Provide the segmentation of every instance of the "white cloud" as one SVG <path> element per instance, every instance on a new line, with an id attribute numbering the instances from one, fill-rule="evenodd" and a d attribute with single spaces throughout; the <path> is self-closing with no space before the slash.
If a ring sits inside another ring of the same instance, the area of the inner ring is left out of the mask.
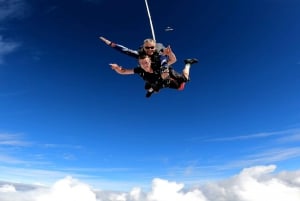
<path id="1" fill-rule="evenodd" d="M 300 141 L 300 131 L 298 131 L 298 132 L 287 136 L 283 136 L 283 137 L 277 139 L 278 142 L 285 143 L 296 142 Z"/>
<path id="2" fill-rule="evenodd" d="M 25 12 L 27 11 L 26 6 L 25 0 L 0 0 L 0 22 L 10 19 L 15 18 L 21 18 L 25 16 Z M 16 50 L 20 45 L 18 42 L 4 40 L 2 35 L 0 35 L 0 64 L 2 64 L 4 60 L 4 57 L 9 54 Z M 5 28 L 1 27 L 0 26 L 0 30 L 5 30 Z"/>
<path id="3" fill-rule="evenodd" d="M 183 184 L 179 184 L 175 182 L 170 182 L 166 180 L 158 179 L 154 179 L 152 183 L 152 191 L 147 195 L 149 201 L 164 201 L 168 200 L 177 201 L 187 201 L 185 200 L 194 201 L 205 201 L 207 200 L 201 191 L 197 189 L 186 192 L 182 191 L 184 186 Z"/>
<path id="4" fill-rule="evenodd" d="M 96 201 L 96 196 L 95 194 L 88 185 L 80 182 L 76 180 L 71 177 L 67 177 L 55 183 L 50 190 L 50 191 L 46 192 L 42 195 L 38 195 L 35 200 L 38 201 L 51 201 L 55 200 L 74 201 L 83 201 L 81 200 L 90 201 Z"/>
<path id="5" fill-rule="evenodd" d="M 0 157 L 0 163 L 15 164 L 23 164 L 27 162 L 24 161 L 19 159 L 12 156 L 6 155 L 8 154 L 2 154 L 1 152 Z"/>
<path id="6" fill-rule="evenodd" d="M 56 148 L 54 149 L 61 148 L 65 148 L 76 149 L 80 149 L 84 148 L 80 145 L 76 145 L 64 144 L 44 144 L 43 146 L 46 148 Z"/>
<path id="7" fill-rule="evenodd" d="M 16 192 L 16 190 L 14 186 L 10 184 L 6 184 L 2 186 L 0 186 L 0 194 L 2 192 L 3 193 L 12 192 Z"/>
<path id="8" fill-rule="evenodd" d="M 268 200 L 277 201 L 283 201 L 287 200 L 292 201 L 299 201 L 300 195 L 300 185 L 286 183 L 284 177 L 280 177 L 279 175 L 272 175 L 271 173 L 275 170 L 276 166 L 273 165 L 269 166 L 259 166 L 245 169 L 238 175 L 229 179 L 219 182 L 215 183 L 211 183 L 207 185 L 202 189 L 208 200 L 217 201 L 228 201 L 232 200 L 239 201 L 264 201 Z M 286 173 L 285 177 L 294 180 L 298 180 L 300 177 L 300 172 L 290 172 Z"/>
<path id="9" fill-rule="evenodd" d="M 264 132 L 251 134 L 247 135 L 243 135 L 231 137 L 217 138 L 205 140 L 208 141 L 228 141 L 245 140 L 261 138 L 264 138 L 276 136 L 281 136 L 285 135 L 287 136 L 292 135 L 296 133 L 299 133 L 299 129 L 290 129 L 286 130 L 270 132 Z"/>
<path id="10" fill-rule="evenodd" d="M 255 165 L 264 164 L 276 163 L 284 161 L 291 159 L 298 158 L 300 155 L 300 148 L 298 147 L 291 147 L 287 148 L 276 148 L 269 150 L 264 151 L 259 153 L 255 153 L 244 158 L 236 161 L 233 161 L 223 165 L 222 167 L 219 167 L 219 169 L 223 169 L 241 168 L 247 166 L 251 166 Z"/>
<path id="11" fill-rule="evenodd" d="M 9 18 L 16 18 L 23 17 L 25 13 L 25 10 L 26 4 L 24 0 L 0 0 L 0 21 L 5 20 Z"/>
<path id="12" fill-rule="evenodd" d="M 288 159 L 296 158 L 300 156 L 300 147 L 291 147 L 287 148 L 280 148 L 269 150 L 265 152 L 253 155 L 252 157 L 258 162 L 261 163 L 264 161 L 266 163 L 270 163 L 287 160 Z"/>
<path id="13" fill-rule="evenodd" d="M 0 145 L 17 146 L 26 146 L 30 145 L 30 143 L 22 140 L 22 136 L 19 134 L 0 133 Z"/>
<path id="14" fill-rule="evenodd" d="M 1 35 L 0 36 L 0 64 L 4 63 L 3 62 L 3 57 L 10 53 L 11 53 L 16 50 L 16 49 L 20 44 L 16 42 L 9 41 L 5 41 Z"/>
<path id="15" fill-rule="evenodd" d="M 204 184 L 200 187 L 189 189 L 185 188 L 183 183 L 172 182 L 162 179 L 157 178 L 152 180 L 152 185 L 149 192 L 143 192 L 141 188 L 137 187 L 128 192 L 101 191 L 95 190 L 89 185 L 68 176 L 54 183 L 51 188 L 39 187 L 32 187 L 25 188 L 24 185 L 8 183 L 0 186 L 0 201 L 7 201 L 15 200 L 22 201 L 50 201 L 54 200 L 75 201 L 143 201 L 197 201 L 265 201 L 269 200 L 274 201 L 300 201 L 300 171 L 287 171 L 279 173 L 274 173 L 276 166 L 271 164 L 270 166 L 259 166 L 243 169 L 239 174 L 227 179 L 220 181 L 215 181 Z"/>

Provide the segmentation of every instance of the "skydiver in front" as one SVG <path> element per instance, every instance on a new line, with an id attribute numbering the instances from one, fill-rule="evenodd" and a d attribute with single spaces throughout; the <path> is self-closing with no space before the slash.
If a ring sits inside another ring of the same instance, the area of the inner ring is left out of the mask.
<path id="1" fill-rule="evenodd" d="M 177 73 L 175 77 L 171 77 L 168 72 L 164 72 L 159 74 L 154 71 L 151 65 L 151 60 L 149 56 L 143 54 L 139 56 L 138 60 L 139 66 L 132 69 L 127 69 L 114 63 L 113 64 L 109 64 L 113 70 L 115 70 L 118 74 L 125 75 L 138 74 L 145 82 L 145 89 L 147 90 L 146 97 L 149 98 L 153 93 L 158 92 L 159 92 L 160 89 L 165 88 L 171 88 L 181 90 L 183 90 L 185 86 L 185 83 L 189 81 L 190 68 L 192 64 L 198 63 L 198 59 L 188 59 L 184 60 L 185 64 L 182 74 Z"/>

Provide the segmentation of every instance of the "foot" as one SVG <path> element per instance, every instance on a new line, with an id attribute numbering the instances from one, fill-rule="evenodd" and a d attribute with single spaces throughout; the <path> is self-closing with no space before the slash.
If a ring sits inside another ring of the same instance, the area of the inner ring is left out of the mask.
<path id="1" fill-rule="evenodd" d="M 148 98 L 155 92 L 153 91 L 147 91 L 146 96 L 146 98 Z"/>
<path id="2" fill-rule="evenodd" d="M 182 82 L 179 87 L 178 90 L 184 90 L 185 86 L 185 82 Z"/>
<path id="3" fill-rule="evenodd" d="M 198 59 L 194 58 L 190 59 L 185 59 L 184 62 L 186 64 L 193 64 L 198 63 Z"/>
<path id="4" fill-rule="evenodd" d="M 112 43 L 112 42 L 105 38 L 101 36 L 101 37 L 98 38 L 108 45 L 111 45 Z"/>

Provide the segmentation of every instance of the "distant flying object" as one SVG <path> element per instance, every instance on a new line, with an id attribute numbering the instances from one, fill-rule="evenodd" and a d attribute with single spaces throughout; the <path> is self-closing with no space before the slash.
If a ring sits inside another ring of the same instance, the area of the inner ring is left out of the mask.
<path id="1" fill-rule="evenodd" d="M 171 27 L 169 26 L 165 28 L 165 30 L 166 32 L 175 30 Z"/>

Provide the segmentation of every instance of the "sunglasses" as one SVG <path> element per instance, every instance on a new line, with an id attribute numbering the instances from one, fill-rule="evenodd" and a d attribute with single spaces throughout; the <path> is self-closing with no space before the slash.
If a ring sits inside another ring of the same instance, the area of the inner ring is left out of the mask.
<path id="1" fill-rule="evenodd" d="M 149 49 L 154 49 L 156 47 L 152 46 L 147 46 L 149 47 L 145 46 L 147 47 L 143 47 L 148 50 Z"/>

